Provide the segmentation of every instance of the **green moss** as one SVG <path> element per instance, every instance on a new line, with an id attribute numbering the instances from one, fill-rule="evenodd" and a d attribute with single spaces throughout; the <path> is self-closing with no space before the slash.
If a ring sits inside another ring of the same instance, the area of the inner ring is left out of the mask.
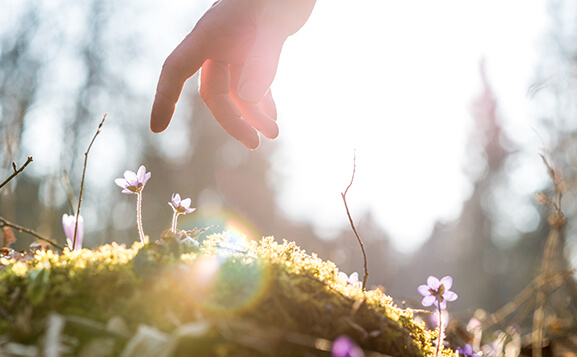
<path id="1" fill-rule="evenodd" d="M 79 252 L 37 252 L 33 259 L 22 261 L 0 258 L 0 309 L 4 318 L 0 319 L 0 333 L 8 340 L 21 345 L 40 346 L 48 336 L 50 316 L 62 316 L 65 327 L 60 333 L 75 339 L 70 348 L 70 355 L 80 354 L 97 336 L 107 335 L 110 355 L 116 355 L 123 349 L 125 357 L 139 354 L 126 352 L 141 348 L 152 351 L 159 348 L 174 356 L 202 351 L 204 355 L 257 355 L 270 356 L 327 355 L 332 341 L 342 335 L 348 335 L 368 351 L 374 351 L 394 356 L 430 356 L 433 352 L 431 341 L 435 336 L 413 320 L 412 311 L 399 309 L 390 298 L 379 290 L 363 291 L 339 279 L 336 264 L 306 253 L 293 243 L 286 242 L 279 244 L 269 237 L 257 242 L 231 242 L 223 235 L 218 234 L 203 238 L 199 245 L 182 249 L 169 237 L 140 249 L 138 243 L 129 248 L 113 244 Z M 120 329 L 110 321 L 122 321 Z"/>

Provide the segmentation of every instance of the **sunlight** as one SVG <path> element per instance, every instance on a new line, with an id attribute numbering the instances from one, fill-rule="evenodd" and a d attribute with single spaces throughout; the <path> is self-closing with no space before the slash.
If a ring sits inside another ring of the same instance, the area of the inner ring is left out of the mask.
<path id="1" fill-rule="evenodd" d="M 546 13 L 542 2 L 523 3 L 516 1 L 507 4 L 497 1 L 462 2 L 450 0 L 432 3 L 416 0 L 402 3 L 373 0 L 355 4 L 342 0 L 318 3 L 308 23 L 286 43 L 273 89 L 279 109 L 280 140 L 283 145 L 276 168 L 285 177 L 280 201 L 291 218 L 311 222 L 319 233 L 346 226 L 339 195 L 349 180 L 353 153 L 356 149 L 358 178 L 351 193 L 351 210 L 360 213 L 374 211 L 378 221 L 390 235 L 396 247 L 405 252 L 413 252 L 426 238 L 437 220 L 448 221 L 458 217 L 462 203 L 471 194 L 471 185 L 464 169 L 473 164 L 467 150 L 474 127 L 470 111 L 471 103 L 481 89 L 479 66 L 481 59 L 486 60 L 489 79 L 497 94 L 501 112 L 517 139 L 530 137 L 528 145 L 535 145 L 535 136 L 531 127 L 531 101 L 525 96 L 537 63 L 538 43 L 544 31 Z M 510 19 L 515 19 L 515 26 L 511 26 Z M 524 16 L 518 16 L 522 6 Z"/>

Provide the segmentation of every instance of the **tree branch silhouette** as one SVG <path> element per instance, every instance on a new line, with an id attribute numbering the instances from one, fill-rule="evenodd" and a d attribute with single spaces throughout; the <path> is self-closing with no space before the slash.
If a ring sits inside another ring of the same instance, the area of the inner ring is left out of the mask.
<path id="1" fill-rule="evenodd" d="M 76 247 L 77 234 L 82 200 L 84 185 L 88 156 L 90 150 L 96 138 L 101 131 L 103 125 L 108 114 L 105 113 L 97 129 L 97 130 L 84 154 L 85 157 L 84 160 L 82 175 L 79 195 L 76 216 L 75 214 L 76 218 L 72 248 Z"/>
<path id="2" fill-rule="evenodd" d="M 356 170 L 356 154 L 353 160 L 353 171 L 352 175 L 351 180 L 345 191 L 341 194 L 350 224 L 353 231 L 361 248 L 363 256 L 364 262 L 364 274 L 362 288 L 364 291 L 366 284 L 368 278 L 368 274 L 367 259 L 365 250 L 364 245 L 358 233 L 349 210 L 348 205 L 346 199 L 346 195 L 349 189 L 353 183 Z"/>
<path id="3" fill-rule="evenodd" d="M 18 169 L 15 162 L 12 162 L 12 166 L 14 171 L 14 173 L 8 177 L 5 181 L 0 184 L 0 189 L 13 179 L 15 177 L 23 171 L 27 166 L 29 164 L 33 161 L 33 157 L 29 156 L 24 164 Z"/>

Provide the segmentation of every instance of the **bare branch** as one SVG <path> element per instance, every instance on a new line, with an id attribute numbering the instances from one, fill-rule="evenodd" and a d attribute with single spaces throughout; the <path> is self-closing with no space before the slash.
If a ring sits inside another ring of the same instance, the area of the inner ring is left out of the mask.
<path id="1" fill-rule="evenodd" d="M 561 209 L 561 205 L 563 194 L 565 190 L 565 185 L 562 173 L 558 172 L 549 162 L 544 155 L 540 155 L 543 161 L 554 185 L 555 195 L 552 200 L 554 211 L 547 219 L 551 229 L 547 238 L 541 264 L 541 274 L 543 283 L 537 291 L 536 298 L 536 308 L 533 316 L 532 351 L 534 357 L 541 357 L 542 353 L 543 337 L 543 331 L 547 299 L 552 287 L 548 284 L 553 273 L 553 264 L 555 259 L 555 255 L 560 254 L 558 247 L 562 231 L 566 221 L 565 217 Z"/>
<path id="2" fill-rule="evenodd" d="M 23 171 L 27 166 L 27 165 L 33 161 L 33 157 L 29 156 L 24 164 L 18 170 L 15 162 L 12 162 L 12 166 L 14 171 L 14 173 L 8 177 L 5 181 L 0 184 L 0 189 L 13 179 L 15 177 Z"/>
<path id="3" fill-rule="evenodd" d="M 357 231 L 351 215 L 348 206 L 346 199 L 346 195 L 350 187 L 352 186 L 356 170 L 356 154 L 353 161 L 353 171 L 351 180 L 345 191 L 341 194 L 350 224 L 360 246 L 363 255 L 364 263 L 364 275 L 362 287 L 364 291 L 368 277 L 368 272 L 366 252 L 365 253 L 364 245 Z"/>
<path id="4" fill-rule="evenodd" d="M 0 227 L 10 227 L 22 232 L 29 234 L 40 240 L 41 240 L 50 244 L 54 247 L 63 250 L 63 247 L 59 245 L 51 240 L 41 235 L 33 230 L 20 226 L 11 222 L 7 220 L 2 217 L 0 217 Z"/>
<path id="5" fill-rule="evenodd" d="M 89 152 L 96 138 L 101 131 L 101 129 L 107 116 L 105 112 L 96 132 L 91 141 L 84 155 L 85 155 L 83 167 L 79 196 L 78 201 L 78 205 L 76 215 L 76 219 L 75 226 L 73 243 L 71 249 L 75 249 L 76 245 L 78 226 L 78 222 L 79 220 L 81 207 L 83 192 L 85 177 L 86 170 L 88 157 Z"/>

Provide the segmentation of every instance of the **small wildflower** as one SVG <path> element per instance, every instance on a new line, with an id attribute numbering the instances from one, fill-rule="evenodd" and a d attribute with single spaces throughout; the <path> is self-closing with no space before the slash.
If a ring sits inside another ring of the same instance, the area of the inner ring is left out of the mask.
<path id="1" fill-rule="evenodd" d="M 191 203 L 191 199 L 189 198 L 182 200 L 181 199 L 180 195 L 177 193 L 172 195 L 171 203 L 170 201 L 169 203 L 175 212 L 175 213 L 182 214 L 186 214 L 194 212 L 197 208 L 192 208 L 190 207 Z"/>
<path id="2" fill-rule="evenodd" d="M 358 278 L 358 274 L 357 272 L 353 272 L 350 276 L 347 276 L 347 274 L 343 272 L 339 272 L 339 278 L 347 283 L 347 284 L 360 288 L 362 287 L 362 283 Z"/>
<path id="3" fill-rule="evenodd" d="M 467 344 L 463 349 L 459 347 L 458 350 L 459 354 L 463 355 L 465 357 L 483 357 L 479 354 L 474 353 L 472 346 L 469 344 Z"/>
<path id="4" fill-rule="evenodd" d="M 145 166 L 141 165 L 136 173 L 129 170 L 125 171 L 124 178 L 118 178 L 114 180 L 116 184 L 123 189 L 122 193 L 129 194 L 137 194 L 137 223 L 140 239 L 143 246 L 148 242 L 143 232 L 142 221 L 141 207 L 142 205 L 142 191 L 151 176 L 151 172 L 146 172 Z"/>
<path id="5" fill-rule="evenodd" d="M 151 176 L 151 172 L 146 172 L 146 169 L 144 165 L 141 165 L 136 174 L 130 170 L 126 170 L 124 174 L 124 178 L 118 178 L 114 180 L 116 184 L 123 189 L 122 193 L 129 194 L 137 194 L 141 192 L 144 187 Z"/>
<path id="6" fill-rule="evenodd" d="M 346 336 L 341 336 L 335 340 L 333 344 L 331 353 L 333 357 L 364 357 L 364 352 L 353 340 Z"/>
<path id="7" fill-rule="evenodd" d="M 191 203 L 191 199 L 187 198 L 181 201 L 181 196 L 177 193 L 172 195 L 171 202 L 168 203 L 173 209 L 174 213 L 172 221 L 171 231 L 174 235 L 176 233 L 177 219 L 178 215 L 183 214 L 187 214 L 195 211 L 197 209 L 190 207 Z"/>
<path id="8" fill-rule="evenodd" d="M 84 233 L 84 226 L 83 217 L 81 216 L 78 217 L 78 226 L 76 234 L 76 243 L 73 248 L 76 225 L 76 216 L 64 214 L 62 218 L 63 229 L 66 236 L 67 243 L 70 250 L 79 251 L 82 249 L 82 245 Z"/>
<path id="9" fill-rule="evenodd" d="M 442 310 L 446 309 L 447 301 L 451 302 L 456 300 L 459 296 L 457 294 L 449 290 L 452 286 L 453 280 L 451 276 L 446 276 L 440 280 L 433 276 L 429 276 L 427 280 L 427 285 L 422 285 L 417 288 L 418 292 L 423 295 L 422 304 L 424 306 L 430 306 L 433 304 L 438 308 Z"/>
<path id="10" fill-rule="evenodd" d="M 449 290 L 452 286 L 453 281 L 452 277 L 448 276 L 443 277 L 441 280 L 433 276 L 429 276 L 427 280 L 427 285 L 420 285 L 417 289 L 420 294 L 423 295 L 422 304 L 424 306 L 430 306 L 434 303 L 437 308 L 438 323 L 437 325 L 439 330 L 438 334 L 438 338 L 435 356 L 439 356 L 443 342 L 444 336 L 443 332 L 442 311 L 446 309 L 446 305 L 447 301 L 454 301 L 458 298 L 457 294 Z"/>

